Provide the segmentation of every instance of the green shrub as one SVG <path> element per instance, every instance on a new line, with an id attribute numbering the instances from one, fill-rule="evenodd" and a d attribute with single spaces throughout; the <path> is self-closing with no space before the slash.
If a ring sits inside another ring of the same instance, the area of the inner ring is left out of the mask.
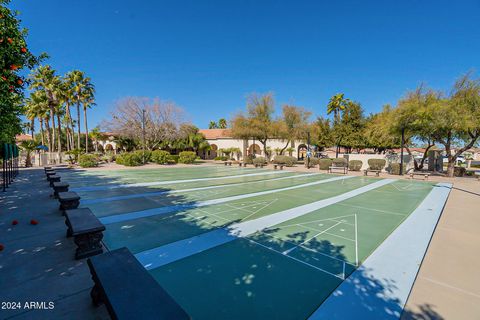
<path id="1" fill-rule="evenodd" d="M 466 172 L 466 168 L 464 167 L 455 166 L 454 169 L 454 176 L 458 177 L 462 177 L 464 176 Z"/>
<path id="2" fill-rule="evenodd" d="M 179 161 L 179 155 L 169 155 L 168 158 L 168 163 L 171 164 L 177 164 Z"/>
<path id="3" fill-rule="evenodd" d="M 184 152 L 180 152 L 179 155 L 178 161 L 179 163 L 190 164 L 194 163 L 195 160 L 197 156 L 196 156 L 195 152 L 191 151 L 182 151 Z"/>
<path id="4" fill-rule="evenodd" d="M 332 165 L 338 167 L 343 167 L 347 166 L 347 162 L 348 163 L 346 158 L 334 158 L 332 161 Z"/>
<path id="5" fill-rule="evenodd" d="M 84 168 L 92 167 L 96 167 L 98 164 L 98 159 L 96 155 L 92 154 L 83 154 L 79 156 L 79 165 Z"/>
<path id="6" fill-rule="evenodd" d="M 214 158 L 214 160 L 219 161 L 227 161 L 228 159 L 228 157 L 226 156 L 218 156 Z"/>
<path id="7" fill-rule="evenodd" d="M 278 164 L 284 165 L 288 167 L 292 167 L 297 163 L 297 159 L 294 157 L 282 155 L 278 155 L 274 157 L 273 163 Z"/>
<path id="8" fill-rule="evenodd" d="M 354 171 L 360 171 L 362 167 L 363 163 L 361 160 L 350 160 L 348 166 L 349 166 L 349 170 Z"/>
<path id="9" fill-rule="evenodd" d="M 308 162 L 309 168 L 311 168 L 316 166 L 320 163 L 319 162 L 320 159 L 312 157 L 310 158 L 309 158 Z M 305 164 L 307 161 L 307 159 L 305 159 Z"/>
<path id="10" fill-rule="evenodd" d="M 142 164 L 143 162 L 143 157 L 145 154 L 145 163 L 151 162 L 152 152 L 153 151 L 148 150 L 142 151 L 144 150 L 137 150 L 133 152 L 138 157 L 142 160 Z"/>
<path id="11" fill-rule="evenodd" d="M 151 161 L 152 161 L 158 164 L 167 164 L 169 159 L 170 153 L 166 151 L 162 150 L 154 150 L 151 154 Z"/>
<path id="12" fill-rule="evenodd" d="M 143 164 L 143 161 L 142 156 L 140 156 L 134 152 L 129 152 L 131 153 L 123 153 L 117 156 L 116 159 L 116 163 L 119 164 L 126 166 L 138 166 Z"/>
<path id="13" fill-rule="evenodd" d="M 266 164 L 266 160 L 265 157 L 257 157 L 253 159 L 253 164 L 258 164 L 258 165 L 262 164 L 260 165 Z"/>
<path id="14" fill-rule="evenodd" d="M 253 164 L 253 155 L 249 155 L 247 156 L 243 159 L 244 163 L 249 164 Z"/>
<path id="15" fill-rule="evenodd" d="M 332 165 L 333 161 L 332 159 L 326 158 L 324 159 L 319 159 L 319 169 L 322 170 L 328 170 L 328 168 Z"/>
<path id="16" fill-rule="evenodd" d="M 369 169 L 374 170 L 383 170 L 386 164 L 386 160 L 384 159 L 368 159 L 368 161 Z"/>
<path id="17" fill-rule="evenodd" d="M 400 175 L 400 163 L 391 163 L 390 166 L 390 174 L 396 175 Z M 403 164 L 403 173 L 406 173 L 406 164 Z"/>

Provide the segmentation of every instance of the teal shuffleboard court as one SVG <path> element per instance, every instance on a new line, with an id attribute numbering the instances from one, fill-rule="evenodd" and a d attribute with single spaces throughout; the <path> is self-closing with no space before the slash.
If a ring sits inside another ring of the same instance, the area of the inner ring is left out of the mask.
<path id="1" fill-rule="evenodd" d="M 90 208 L 105 225 L 104 242 L 109 250 L 126 246 L 171 296 L 195 319 L 305 319 L 315 312 L 337 287 L 349 277 L 419 206 L 436 187 L 431 183 L 417 181 L 323 174 L 315 170 L 307 173 L 217 166 L 198 166 L 182 168 L 140 169 L 112 171 L 71 171 L 62 176 L 70 183 L 72 190 L 82 195 L 81 206 Z"/>

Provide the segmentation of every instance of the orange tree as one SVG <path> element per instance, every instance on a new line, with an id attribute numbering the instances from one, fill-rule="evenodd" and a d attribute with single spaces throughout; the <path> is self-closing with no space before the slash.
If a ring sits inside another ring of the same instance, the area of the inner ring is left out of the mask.
<path id="1" fill-rule="evenodd" d="M 27 30 L 20 27 L 20 21 L 18 18 L 18 12 L 11 10 L 8 6 L 10 0 L 0 0 L 0 142 L 13 142 L 16 134 L 21 133 L 21 125 L 20 114 L 22 110 L 22 104 L 25 85 L 25 79 L 23 75 L 25 71 L 34 67 L 39 61 L 45 57 L 44 53 L 38 57 L 34 56 L 27 48 L 26 40 Z"/>

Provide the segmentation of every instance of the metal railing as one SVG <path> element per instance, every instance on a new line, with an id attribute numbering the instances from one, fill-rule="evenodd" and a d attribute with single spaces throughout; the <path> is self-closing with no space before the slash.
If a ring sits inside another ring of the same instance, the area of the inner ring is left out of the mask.
<path id="1" fill-rule="evenodd" d="M 4 192 L 14 180 L 19 173 L 19 150 L 17 145 L 4 143 L 1 149 L 1 155 L 0 159 L 2 160 L 2 187 Z"/>

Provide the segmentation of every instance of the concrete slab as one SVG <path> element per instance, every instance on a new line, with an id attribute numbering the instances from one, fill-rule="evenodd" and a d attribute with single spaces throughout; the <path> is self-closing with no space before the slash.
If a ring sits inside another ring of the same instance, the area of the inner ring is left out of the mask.
<path id="1" fill-rule="evenodd" d="M 5 193 L 0 195 L 0 242 L 6 247 L 0 253 L 0 302 L 11 302 L 20 303 L 20 307 L 16 309 L 9 308 L 0 310 L 0 319 L 110 319 L 104 307 L 94 308 L 91 303 L 89 291 L 93 285 L 88 268 L 85 260 L 78 261 L 74 260 L 75 246 L 72 240 L 65 237 L 66 228 L 63 218 L 58 210 L 58 201 L 51 197 L 52 191 L 45 179 L 43 169 L 21 170 L 20 174 L 16 180 Z M 36 307 L 28 308 L 30 302 L 40 303 Z M 30 225 L 30 219 L 38 220 L 38 225 Z M 18 225 L 12 225 L 12 220 L 18 220 Z M 40 309 L 51 307 L 54 309 Z"/>

